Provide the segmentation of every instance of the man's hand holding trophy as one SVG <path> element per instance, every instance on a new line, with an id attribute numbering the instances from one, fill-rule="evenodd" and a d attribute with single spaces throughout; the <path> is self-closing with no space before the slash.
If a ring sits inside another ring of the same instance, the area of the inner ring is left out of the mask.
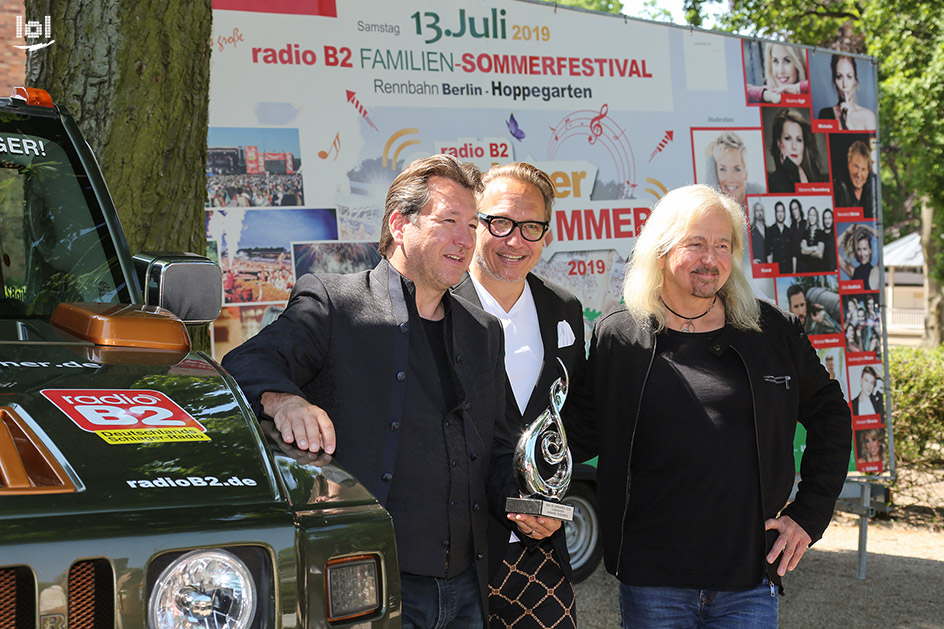
<path id="1" fill-rule="evenodd" d="M 568 392 L 568 374 L 563 362 L 558 359 L 563 375 L 552 384 L 549 394 L 550 405 L 524 432 L 517 443 L 514 456 L 515 478 L 521 497 L 517 498 L 511 497 L 506 498 L 506 509 L 509 513 L 548 517 L 566 521 L 573 521 L 574 507 L 562 504 L 560 500 L 566 493 L 571 481 L 573 463 L 560 413 Z M 549 477 L 542 476 L 542 469 L 551 471 Z"/>

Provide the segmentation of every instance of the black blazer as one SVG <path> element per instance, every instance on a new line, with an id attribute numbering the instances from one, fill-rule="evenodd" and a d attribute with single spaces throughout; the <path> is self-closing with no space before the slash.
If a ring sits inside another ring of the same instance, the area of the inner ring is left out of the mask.
<path id="1" fill-rule="evenodd" d="M 565 289 L 544 280 L 530 272 L 526 278 L 535 302 L 544 350 L 544 359 L 540 374 L 529 400 L 524 415 L 520 412 L 511 387 L 506 376 L 506 388 L 505 419 L 508 432 L 516 442 L 527 426 L 549 406 L 549 390 L 552 384 L 561 374 L 557 359 L 561 359 L 568 371 L 571 388 L 581 380 L 585 362 L 585 342 L 583 309 L 578 298 Z M 494 576 L 506 554 L 510 530 L 515 527 L 505 518 L 491 520 L 488 529 L 489 557 L 489 577 Z M 571 580 L 572 574 L 563 526 L 551 539 L 554 548 L 561 560 L 565 575 Z M 481 303 L 470 276 L 466 275 L 463 281 L 453 288 L 453 293 L 480 307 Z M 562 321 L 567 321 L 575 337 L 573 343 L 559 348 L 558 323 Z M 527 538 L 522 538 L 523 543 L 528 543 Z"/>
<path id="2" fill-rule="evenodd" d="M 398 460 L 399 424 L 403 422 L 410 329 L 419 322 L 411 319 L 412 297 L 405 295 L 404 278 L 383 259 L 372 271 L 343 275 L 303 275 L 295 285 L 286 310 L 259 334 L 226 355 L 222 365 L 235 377 L 257 415 L 262 417 L 261 396 L 265 391 L 294 393 L 323 408 L 333 421 L 338 441 L 334 457 L 385 505 Z M 445 298 L 452 322 L 452 360 L 458 380 L 456 397 L 463 410 L 469 473 L 474 555 L 484 605 L 487 610 L 487 511 L 502 513 L 505 495 L 515 490 L 511 478 L 513 443 L 501 427 L 505 409 L 504 337 L 497 319 L 446 292 Z M 422 466 L 422 456 L 400 458 Z"/>

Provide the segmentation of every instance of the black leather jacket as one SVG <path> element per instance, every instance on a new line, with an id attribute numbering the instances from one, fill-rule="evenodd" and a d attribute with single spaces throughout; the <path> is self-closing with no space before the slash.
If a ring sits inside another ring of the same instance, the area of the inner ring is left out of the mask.
<path id="1" fill-rule="evenodd" d="M 848 468 L 852 436 L 850 411 L 837 381 L 831 380 L 819 361 L 798 319 L 761 301 L 761 332 L 725 328 L 711 349 L 716 353 L 734 351 L 740 357 L 748 375 L 753 403 L 764 519 L 788 514 L 816 541 L 821 537 L 830 520 Z M 658 341 L 650 326 L 641 325 L 622 307 L 596 322 L 584 381 L 577 386 L 564 410 L 569 441 L 578 462 L 598 454 L 598 492 L 605 563 L 609 572 L 619 577 L 623 554 L 623 532 L 631 488 L 630 460 L 642 396 Z M 794 436 L 797 420 L 807 429 L 807 444 L 801 461 L 800 481 L 795 499 L 785 508 L 795 481 Z M 780 584 L 775 563 L 766 570 L 771 581 Z M 767 533 L 767 552 L 776 538 L 776 530 Z"/>

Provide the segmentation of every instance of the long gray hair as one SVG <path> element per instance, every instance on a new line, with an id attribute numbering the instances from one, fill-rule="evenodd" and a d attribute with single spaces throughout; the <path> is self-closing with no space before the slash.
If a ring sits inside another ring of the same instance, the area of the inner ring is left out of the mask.
<path id="1" fill-rule="evenodd" d="M 657 203 L 642 230 L 630 259 L 623 285 L 623 298 L 629 312 L 641 323 L 655 318 L 655 331 L 660 333 L 666 326 L 667 314 L 661 302 L 664 277 L 658 262 L 689 233 L 693 225 L 704 219 L 709 212 L 720 210 L 727 214 L 732 226 L 731 252 L 732 263 L 730 276 L 717 293 L 724 303 L 727 322 L 736 328 L 759 331 L 760 308 L 741 266 L 747 224 L 744 211 L 736 201 L 714 188 L 704 185 L 690 185 L 672 190 Z"/>

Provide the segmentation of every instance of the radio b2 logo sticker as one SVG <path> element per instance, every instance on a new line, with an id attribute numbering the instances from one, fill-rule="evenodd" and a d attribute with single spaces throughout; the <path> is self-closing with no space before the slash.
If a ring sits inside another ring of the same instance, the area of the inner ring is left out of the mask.
<path id="1" fill-rule="evenodd" d="M 40 392 L 84 431 L 96 434 L 111 445 L 148 443 L 210 441 L 205 428 L 165 394 L 158 391 L 138 389 L 122 390 L 93 390 L 45 389 Z"/>

